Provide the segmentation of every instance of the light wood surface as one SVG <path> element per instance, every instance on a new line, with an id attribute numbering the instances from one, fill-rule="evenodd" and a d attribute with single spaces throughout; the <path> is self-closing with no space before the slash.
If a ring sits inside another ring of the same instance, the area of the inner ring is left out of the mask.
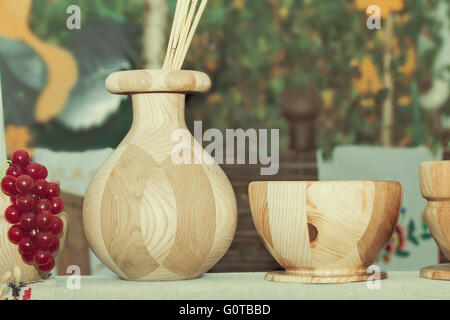
<path id="1" fill-rule="evenodd" d="M 181 93 L 194 92 L 207 92 L 211 87 L 211 79 L 204 73 L 196 71 L 180 70 L 134 70 L 132 71 L 124 71 L 113 73 L 106 79 L 106 87 L 108 91 L 114 94 L 120 94 L 160 92 L 172 93 L 177 92 Z"/>
<path id="2" fill-rule="evenodd" d="M 18 246 L 10 242 L 7 234 L 11 224 L 6 221 L 3 214 L 4 210 L 10 205 L 10 201 L 8 197 L 3 194 L 0 194 L 0 271 L 0 283 L 15 283 L 31 281 L 35 281 L 46 277 L 46 273 L 39 272 L 37 268 L 33 265 L 28 264 L 23 261 L 18 250 Z M 59 216 L 64 223 L 64 227 L 63 231 L 59 237 L 60 241 L 60 248 L 57 252 L 53 253 L 56 263 L 64 249 L 68 227 L 69 220 L 67 215 L 62 212 Z"/>
<path id="3" fill-rule="evenodd" d="M 306 182 L 252 182 L 249 187 L 250 205 L 254 222 L 261 240 L 272 255 L 287 271 L 267 274 L 266 279 L 274 281 L 308 283 L 338 283 L 364 280 L 371 275 L 365 273 L 367 269 L 375 260 L 388 243 L 397 224 L 402 202 L 402 185 L 397 182 L 365 181 Z"/>
<path id="4" fill-rule="evenodd" d="M 446 263 L 448 264 L 442 264 L 431 266 L 426 267 L 421 269 L 420 272 L 420 277 L 425 278 L 437 280 L 450 280 L 450 263 Z"/>
<path id="5" fill-rule="evenodd" d="M 265 275 L 265 280 L 277 282 L 296 283 L 324 284 L 355 282 L 373 280 L 375 276 L 369 273 L 364 270 L 356 273 L 352 272 L 347 273 L 343 272 L 337 275 L 331 275 L 327 272 L 323 272 L 315 271 L 312 275 L 309 271 L 304 272 L 300 270 L 301 271 L 278 271 L 270 272 Z M 387 278 L 387 272 L 382 271 L 377 279 L 381 280 Z"/>
<path id="6" fill-rule="evenodd" d="M 427 205 L 424 211 L 424 218 L 433 237 L 439 247 L 448 259 L 450 259 L 450 161 L 439 161 L 435 162 L 425 162 L 420 165 L 420 184 L 422 196 L 428 201 Z M 450 279 L 450 268 L 446 264 L 427 267 L 421 270 L 421 276 L 427 278 L 446 280 Z"/>
<path id="7" fill-rule="evenodd" d="M 179 142 L 171 139 L 172 133 L 178 129 L 187 129 L 184 118 L 185 93 L 133 93 L 133 124 L 127 136 L 97 172 L 88 189 L 83 206 L 83 224 L 90 247 L 99 259 L 122 279 L 144 281 L 178 280 L 198 277 L 215 265 L 228 249 L 235 233 L 237 216 L 236 200 L 232 187 L 223 171 L 189 134 L 191 144 L 186 146 L 185 152 L 208 159 L 213 164 L 174 164 L 171 156 Z M 184 71 L 164 72 L 131 71 L 127 73 L 127 79 L 134 79 L 122 87 L 142 89 L 136 79 L 146 74 L 159 75 L 153 83 L 166 83 L 167 87 L 178 90 L 200 91 L 209 86 L 199 86 L 199 82 L 192 82 L 194 75 L 205 78 L 206 74 Z M 177 79 L 167 81 L 169 74 L 182 75 Z"/>

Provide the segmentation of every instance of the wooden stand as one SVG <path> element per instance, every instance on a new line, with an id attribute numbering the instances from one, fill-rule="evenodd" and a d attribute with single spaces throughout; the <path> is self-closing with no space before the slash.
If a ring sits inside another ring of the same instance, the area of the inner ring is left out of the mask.
<path id="1" fill-rule="evenodd" d="M 439 247 L 447 258 L 450 258 L 450 161 L 439 161 L 435 162 L 426 162 L 421 164 L 420 169 L 420 184 L 422 195 L 428 202 L 424 212 L 424 218 L 433 237 Z M 450 280 L 450 264 L 441 264 L 423 268 L 420 272 L 420 277 L 438 280 Z"/>
<path id="2" fill-rule="evenodd" d="M 446 263 L 448 264 L 442 264 L 431 266 L 426 267 L 421 269 L 420 272 L 420 277 L 425 278 L 437 280 L 450 280 L 450 263 Z"/>
<path id="3" fill-rule="evenodd" d="M 217 263 L 230 246 L 236 229 L 237 217 L 236 199 L 230 183 L 224 173 L 207 152 L 203 150 L 188 131 L 184 119 L 185 96 L 186 92 L 205 92 L 212 86 L 209 77 L 202 72 L 188 71 L 142 70 L 113 73 L 106 81 L 107 89 L 112 93 L 132 95 L 134 116 L 132 127 L 125 138 L 97 172 L 89 187 L 84 201 L 83 216 L 84 231 L 91 248 L 98 258 L 122 279 L 142 281 L 158 281 L 191 279 L 199 277 Z M 176 163 L 173 156 L 188 156 L 188 162 Z M 180 140 L 188 141 L 183 146 Z"/>
<path id="4" fill-rule="evenodd" d="M 374 280 L 374 275 L 369 273 L 365 270 L 357 270 L 359 269 L 342 271 L 338 273 L 334 269 L 317 271 L 317 270 L 312 271 L 307 269 L 302 270 L 298 270 L 280 271 L 270 272 L 265 275 L 265 279 L 271 281 L 275 282 L 316 284 L 325 283 L 333 284 L 364 281 L 370 280 Z M 387 273 L 383 271 L 378 276 L 379 280 L 387 278 Z"/>

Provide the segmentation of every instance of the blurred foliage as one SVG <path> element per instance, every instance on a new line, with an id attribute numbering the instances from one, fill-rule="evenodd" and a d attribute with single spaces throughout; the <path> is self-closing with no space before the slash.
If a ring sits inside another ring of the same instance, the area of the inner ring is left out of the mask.
<path id="1" fill-rule="evenodd" d="M 317 1 L 311 0 L 210 0 L 184 67 L 188 69 L 204 70 L 212 76 L 214 86 L 209 94 L 188 97 L 187 122 L 192 125 L 193 120 L 205 120 L 204 127 L 231 128 L 281 128 L 281 146 L 286 147 L 288 143 L 287 124 L 280 112 L 281 94 L 286 88 L 299 88 L 307 84 L 314 84 L 322 94 L 324 109 L 318 123 L 317 141 L 320 147 L 329 155 L 337 144 L 379 144 L 381 108 L 386 93 L 382 84 L 385 30 L 369 30 L 366 26 L 367 14 L 359 9 L 362 0 Z M 440 44 L 437 24 L 429 15 L 439 0 L 394 0 L 405 7 L 395 14 L 395 37 L 393 43 L 393 61 L 391 66 L 395 79 L 395 146 L 413 146 L 422 142 L 433 149 L 441 145 L 449 135 L 435 126 L 436 111 L 419 110 L 413 88 L 420 87 L 432 78 L 431 68 Z M 78 0 L 76 4 L 82 8 L 83 24 L 88 23 L 90 19 L 109 18 L 130 23 L 142 23 L 142 0 L 110 0 L 106 1 Z M 40 37 L 56 43 L 64 42 L 68 32 L 65 27 L 65 9 L 74 1 L 60 0 L 36 4 L 33 9 L 32 27 Z M 417 50 L 418 37 L 426 39 L 431 44 L 426 51 Z M 450 114 L 449 102 L 441 112 Z M 173 13 L 176 0 L 168 0 Z M 422 130 L 418 130 L 418 121 L 423 123 Z M 106 125 L 114 125 L 116 121 L 109 121 Z M 136 56 L 136 63 L 138 68 L 140 59 Z M 122 108 L 120 112 L 132 112 Z M 371 88 L 365 88 L 368 82 Z"/>

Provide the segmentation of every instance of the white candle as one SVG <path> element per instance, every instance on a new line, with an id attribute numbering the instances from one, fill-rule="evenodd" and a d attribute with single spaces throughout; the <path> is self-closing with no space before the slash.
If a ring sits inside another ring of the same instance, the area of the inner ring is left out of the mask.
<path id="1" fill-rule="evenodd" d="M 1 69 L 0 72 L 0 166 L 3 166 L 6 161 L 7 161 L 6 148 L 5 130 L 4 125 L 4 119 L 3 104 L 2 95 L 1 74 Z"/>

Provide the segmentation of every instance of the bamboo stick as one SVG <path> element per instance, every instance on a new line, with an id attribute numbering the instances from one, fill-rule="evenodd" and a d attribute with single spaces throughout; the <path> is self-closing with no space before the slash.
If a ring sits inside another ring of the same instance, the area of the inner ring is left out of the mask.
<path id="1" fill-rule="evenodd" d="M 169 69 L 172 69 L 172 65 L 173 59 L 178 49 L 179 41 L 181 33 L 182 28 L 185 22 L 186 17 L 187 13 L 188 7 L 190 0 L 178 0 L 182 2 L 180 9 L 180 14 L 179 14 L 177 23 L 175 29 L 174 39 L 169 57 L 168 66 Z"/>
<path id="2" fill-rule="evenodd" d="M 175 30 L 175 26 L 177 21 L 177 16 L 179 13 L 179 8 L 181 3 L 182 2 L 178 1 L 176 7 L 175 14 L 172 26 L 166 54 L 163 66 L 163 69 L 166 69 L 169 58 L 170 53 L 173 42 Z"/>
<path id="3" fill-rule="evenodd" d="M 202 0 L 201 4 L 193 25 L 190 31 L 188 39 L 186 44 L 183 49 L 183 53 L 181 58 L 181 62 L 176 66 L 177 69 L 181 69 L 182 65 L 183 64 L 194 35 L 198 26 L 199 22 L 207 4 L 208 0 Z"/>
<path id="4" fill-rule="evenodd" d="M 204 11 L 208 0 L 201 0 L 200 6 L 198 5 L 200 0 L 178 0 L 175 13 L 166 54 L 163 66 L 163 69 L 168 70 L 180 70 L 183 64 L 194 35 Z"/>
<path id="5" fill-rule="evenodd" d="M 179 43 L 179 48 L 182 49 L 186 43 L 187 38 L 191 27 L 198 0 L 192 0 L 190 10 L 189 8 L 189 13 L 185 24 L 184 24 Z M 179 64 L 179 59 L 181 59 L 182 50 L 177 50 L 176 54 L 174 58 L 174 62 L 173 66 L 177 66 L 178 62 Z"/>

